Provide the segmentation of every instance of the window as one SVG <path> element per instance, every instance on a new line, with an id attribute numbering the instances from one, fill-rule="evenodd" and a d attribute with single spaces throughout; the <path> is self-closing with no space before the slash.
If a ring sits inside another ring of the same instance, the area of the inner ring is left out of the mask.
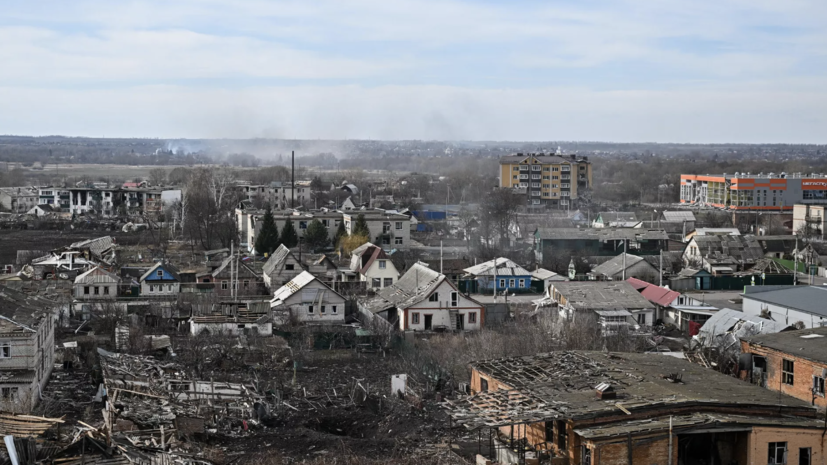
<path id="1" fill-rule="evenodd" d="M 386 266 L 387 264 L 385 260 L 381 260 L 377 263 L 379 263 L 379 269 L 386 269 Z"/>
<path id="2" fill-rule="evenodd" d="M 338 310 L 337 305 L 332 305 L 331 308 L 332 313 L 335 314 L 336 314 Z"/>
<path id="3" fill-rule="evenodd" d="M 505 288 L 505 279 L 500 279 L 499 282 L 499 287 L 501 288 Z"/>
<path id="4" fill-rule="evenodd" d="M 395 240 L 395 244 L 398 245 L 402 245 L 403 243 L 403 238 L 401 237 L 396 237 Z"/>
<path id="5" fill-rule="evenodd" d="M 94 289 L 94 295 L 100 295 L 100 290 L 99 286 L 95 286 Z"/>
<path id="6" fill-rule="evenodd" d="M 328 219 L 324 219 L 323 218 L 322 223 L 325 227 L 329 227 L 329 221 Z"/>
<path id="7" fill-rule="evenodd" d="M 781 465 L 786 464 L 787 442 L 771 442 L 768 446 L 768 465 Z"/>
<path id="8" fill-rule="evenodd" d="M 0 344 L 0 358 L 10 358 L 11 356 L 11 343 L 8 342 Z"/>
<path id="9" fill-rule="evenodd" d="M 85 295 L 89 295 L 90 291 L 90 287 L 89 286 L 85 286 L 84 289 L 84 293 Z"/>
<path id="10" fill-rule="evenodd" d="M 300 221 L 299 224 L 300 229 L 305 230 L 303 229 L 307 229 L 307 221 Z"/>
<path id="11" fill-rule="evenodd" d="M 285 266 L 285 270 L 289 271 L 293 271 L 294 269 L 294 264 L 286 264 Z"/>
<path id="12" fill-rule="evenodd" d="M 104 296 L 105 295 L 109 295 L 110 291 L 109 286 L 105 286 L 103 289 Z"/>
<path id="13" fill-rule="evenodd" d="M 784 384 L 793 385 L 794 383 L 794 362 L 791 360 L 783 359 L 782 364 L 782 381 Z"/>
<path id="14" fill-rule="evenodd" d="M 487 392 L 489 388 L 488 385 L 488 380 L 485 378 L 480 377 L 480 391 L 483 392 Z"/>
<path id="15" fill-rule="evenodd" d="M 469 324 L 476 324 L 477 322 L 477 313 L 475 312 L 469 312 L 468 315 L 468 320 Z"/>
<path id="16" fill-rule="evenodd" d="M 439 300 L 439 294 L 438 292 L 434 292 L 434 293 L 430 295 L 428 301 L 431 302 L 438 302 Z"/>
<path id="17" fill-rule="evenodd" d="M 149 291 L 152 292 L 154 292 L 154 285 L 150 285 L 149 287 Z"/>
<path id="18" fill-rule="evenodd" d="M 156 275 L 159 277 L 163 277 L 163 270 L 157 270 Z"/>
<path id="19" fill-rule="evenodd" d="M 588 446 L 584 445 L 582 445 L 581 458 L 581 465 L 591 465 L 592 461 L 591 456 L 591 450 Z"/>
<path id="20" fill-rule="evenodd" d="M 452 292 L 451 293 L 451 306 L 456 307 L 458 306 L 458 292 L 454 291 Z"/>
<path id="21" fill-rule="evenodd" d="M 222 281 L 221 284 L 221 289 L 223 290 L 227 290 L 229 288 L 228 283 L 227 281 Z"/>
<path id="22" fill-rule="evenodd" d="M 395 229 L 398 230 L 402 230 L 403 228 L 403 222 L 399 221 L 401 222 L 395 222 Z"/>
<path id="23" fill-rule="evenodd" d="M 169 284 L 168 287 L 168 291 L 172 292 L 173 290 L 173 284 Z M 237 284 L 236 282 L 236 286 L 237 288 Z"/>
<path id="24" fill-rule="evenodd" d="M 539 171 L 541 170 L 541 166 L 537 165 L 533 165 L 535 166 L 532 166 L 532 171 Z"/>
<path id="25" fill-rule="evenodd" d="M 419 314 L 418 312 L 413 312 L 411 315 L 411 324 L 419 324 L 420 321 Z"/>
<path id="26" fill-rule="evenodd" d="M 520 288 L 525 288 L 525 280 L 521 279 L 517 281 Z"/>
<path id="27" fill-rule="evenodd" d="M 381 286 L 381 278 L 372 278 L 372 282 L 371 287 L 376 288 L 382 287 Z"/>
<path id="28" fill-rule="evenodd" d="M 811 448 L 807 447 L 809 448 L 799 448 L 799 465 L 810 465 L 811 463 Z"/>
<path id="29" fill-rule="evenodd" d="M 249 286 L 249 280 L 244 280 L 243 283 L 243 288 L 247 289 Z"/>
<path id="30" fill-rule="evenodd" d="M 814 394 L 823 397 L 825 396 L 825 378 L 817 376 L 813 376 L 813 385 L 812 389 Z"/>
<path id="31" fill-rule="evenodd" d="M 325 314 L 326 312 L 326 305 L 321 305 L 320 312 L 321 314 Z"/>
<path id="32" fill-rule="evenodd" d="M 384 278 L 383 287 L 389 287 L 393 285 L 393 278 Z"/>
<path id="33" fill-rule="evenodd" d="M 2 398 L 5 400 L 10 400 L 16 398 L 18 390 L 18 388 L 16 387 L 5 387 L 7 388 L 2 388 L 2 391 L 0 391 L 2 394 Z"/>
<path id="34" fill-rule="evenodd" d="M 513 166 L 513 171 L 519 171 L 519 167 L 517 166 Z"/>
<path id="35" fill-rule="evenodd" d="M 509 279 L 509 288 L 514 288 L 516 284 L 515 283 L 515 279 Z"/>
<path id="36" fill-rule="evenodd" d="M 314 306 L 311 304 L 310 304 L 306 307 L 308 308 L 307 312 L 310 314 L 313 314 L 314 312 Z"/>

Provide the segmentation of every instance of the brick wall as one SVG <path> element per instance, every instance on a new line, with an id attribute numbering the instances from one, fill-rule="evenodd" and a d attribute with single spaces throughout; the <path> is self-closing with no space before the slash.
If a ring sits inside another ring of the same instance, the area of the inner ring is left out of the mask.
<path id="1" fill-rule="evenodd" d="M 817 363 L 792 354 L 783 353 L 770 348 L 753 345 L 745 341 L 741 341 L 742 353 L 750 353 L 766 358 L 767 368 L 767 381 L 766 388 L 777 392 L 781 392 L 809 403 L 813 401 L 812 391 L 813 381 L 813 376 L 821 376 L 823 368 L 827 368 L 827 364 Z M 784 384 L 782 377 L 782 365 L 785 358 L 794 362 L 794 381 L 792 385 Z M 827 399 L 822 396 L 815 396 L 815 405 L 823 408 L 827 407 Z M 741 372 L 742 379 L 747 379 L 747 372 Z"/>

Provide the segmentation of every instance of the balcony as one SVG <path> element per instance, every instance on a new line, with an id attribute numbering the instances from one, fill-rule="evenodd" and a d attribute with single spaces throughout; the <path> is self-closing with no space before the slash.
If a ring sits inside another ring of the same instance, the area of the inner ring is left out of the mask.
<path id="1" fill-rule="evenodd" d="M 571 171 L 571 167 L 567 165 L 565 165 L 561 167 L 561 171 L 564 172 L 569 172 Z"/>
<path id="2" fill-rule="evenodd" d="M 518 168 L 520 168 L 520 171 L 527 171 L 529 170 L 529 166 L 527 165 L 522 165 Z"/>

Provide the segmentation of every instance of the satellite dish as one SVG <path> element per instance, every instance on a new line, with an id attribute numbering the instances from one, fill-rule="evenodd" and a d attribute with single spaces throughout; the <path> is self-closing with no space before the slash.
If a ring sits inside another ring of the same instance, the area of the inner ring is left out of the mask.
<path id="1" fill-rule="evenodd" d="M 57 276 L 61 279 L 67 280 L 69 278 L 67 274 L 65 273 L 61 273 Z"/>

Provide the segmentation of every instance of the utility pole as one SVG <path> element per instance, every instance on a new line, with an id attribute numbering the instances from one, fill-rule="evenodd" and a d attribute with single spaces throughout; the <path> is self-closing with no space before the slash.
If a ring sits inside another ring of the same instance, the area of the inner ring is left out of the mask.
<path id="1" fill-rule="evenodd" d="M 295 186 L 295 151 L 291 151 L 291 209 L 294 208 Z"/>
<path id="2" fill-rule="evenodd" d="M 661 286 L 661 288 L 663 284 L 662 281 L 663 276 L 662 263 L 662 248 L 659 252 L 659 286 Z"/>
<path id="3" fill-rule="evenodd" d="M 793 285 L 795 286 L 797 283 L 797 276 L 798 270 L 797 272 L 798 257 L 799 253 L 798 252 L 798 238 L 796 235 L 796 253 L 794 257 L 794 274 Z"/>
<path id="4" fill-rule="evenodd" d="M 234 277 L 234 242 L 231 242 L 230 268 L 230 283 L 231 297 L 234 298 L 234 285 L 233 281 Z"/>
<path id="5" fill-rule="evenodd" d="M 624 239 L 624 248 L 622 262 L 622 278 L 625 282 L 626 278 L 625 279 L 626 272 L 626 259 L 627 243 L 627 239 Z"/>

